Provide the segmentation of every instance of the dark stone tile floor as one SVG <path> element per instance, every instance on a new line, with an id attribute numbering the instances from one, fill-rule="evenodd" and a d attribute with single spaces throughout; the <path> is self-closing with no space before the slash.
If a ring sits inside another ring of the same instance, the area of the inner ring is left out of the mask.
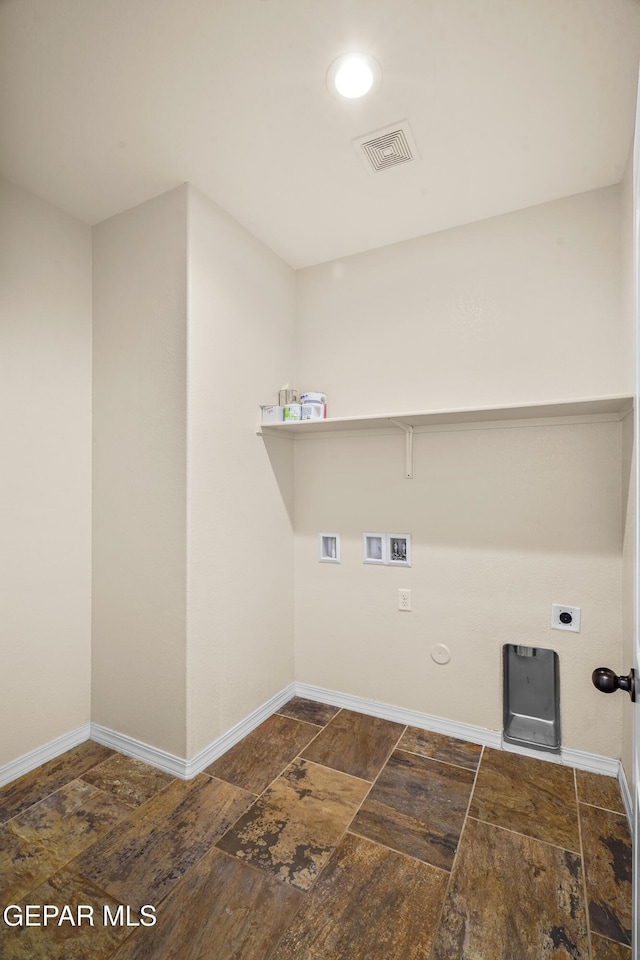
<path id="1" fill-rule="evenodd" d="M 65 921 L 44 926 L 0 922 L 0 957 L 10 960 L 631 960 L 631 843 L 616 780 L 500 751 L 296 697 L 192 781 L 183 782 L 93 743 L 84 744 L 0 789 L 0 908 L 13 904 L 11 922 L 30 904 L 67 912 Z"/>

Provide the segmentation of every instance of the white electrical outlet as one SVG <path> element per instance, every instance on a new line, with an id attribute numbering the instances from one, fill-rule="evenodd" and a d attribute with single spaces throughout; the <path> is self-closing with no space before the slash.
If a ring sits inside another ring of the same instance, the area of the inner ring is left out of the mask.
<path id="1" fill-rule="evenodd" d="M 411 612 L 411 589 L 400 588 L 398 591 L 398 609 L 401 611 Z"/>
<path id="2" fill-rule="evenodd" d="M 551 628 L 555 629 L 578 633 L 580 632 L 581 608 L 560 604 L 552 604 Z"/>

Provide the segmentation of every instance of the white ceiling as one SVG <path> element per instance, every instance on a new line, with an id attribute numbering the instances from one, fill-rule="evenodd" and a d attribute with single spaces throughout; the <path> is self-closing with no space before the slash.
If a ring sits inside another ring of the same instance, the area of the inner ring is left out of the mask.
<path id="1" fill-rule="evenodd" d="M 640 47 L 640 0 L 0 0 L 0 173 L 91 224 L 189 180 L 296 268 L 618 182 L 623 175 L 631 140 Z M 373 175 L 367 174 L 350 141 L 403 119 L 409 120 L 421 156 L 419 161 Z M 373 54 L 382 67 L 382 83 L 376 92 L 361 101 L 340 101 L 325 88 L 325 73 L 336 56 L 353 48 Z"/>

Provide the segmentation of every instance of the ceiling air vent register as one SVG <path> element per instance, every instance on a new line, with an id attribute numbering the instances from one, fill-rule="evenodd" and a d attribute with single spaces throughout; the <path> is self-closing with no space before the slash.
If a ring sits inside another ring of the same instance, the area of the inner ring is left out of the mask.
<path id="1" fill-rule="evenodd" d="M 353 144 L 368 172 L 375 173 L 412 162 L 420 157 L 408 122 L 405 120 L 382 129 L 353 140 Z"/>

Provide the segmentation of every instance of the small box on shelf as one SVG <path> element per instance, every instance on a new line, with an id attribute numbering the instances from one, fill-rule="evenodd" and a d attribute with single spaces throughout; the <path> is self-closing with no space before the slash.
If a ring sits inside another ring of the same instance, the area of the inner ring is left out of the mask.
<path id="1" fill-rule="evenodd" d="M 284 410 L 282 406 L 276 405 L 261 405 L 261 423 L 269 423 L 282 422 L 284 418 Z"/>

